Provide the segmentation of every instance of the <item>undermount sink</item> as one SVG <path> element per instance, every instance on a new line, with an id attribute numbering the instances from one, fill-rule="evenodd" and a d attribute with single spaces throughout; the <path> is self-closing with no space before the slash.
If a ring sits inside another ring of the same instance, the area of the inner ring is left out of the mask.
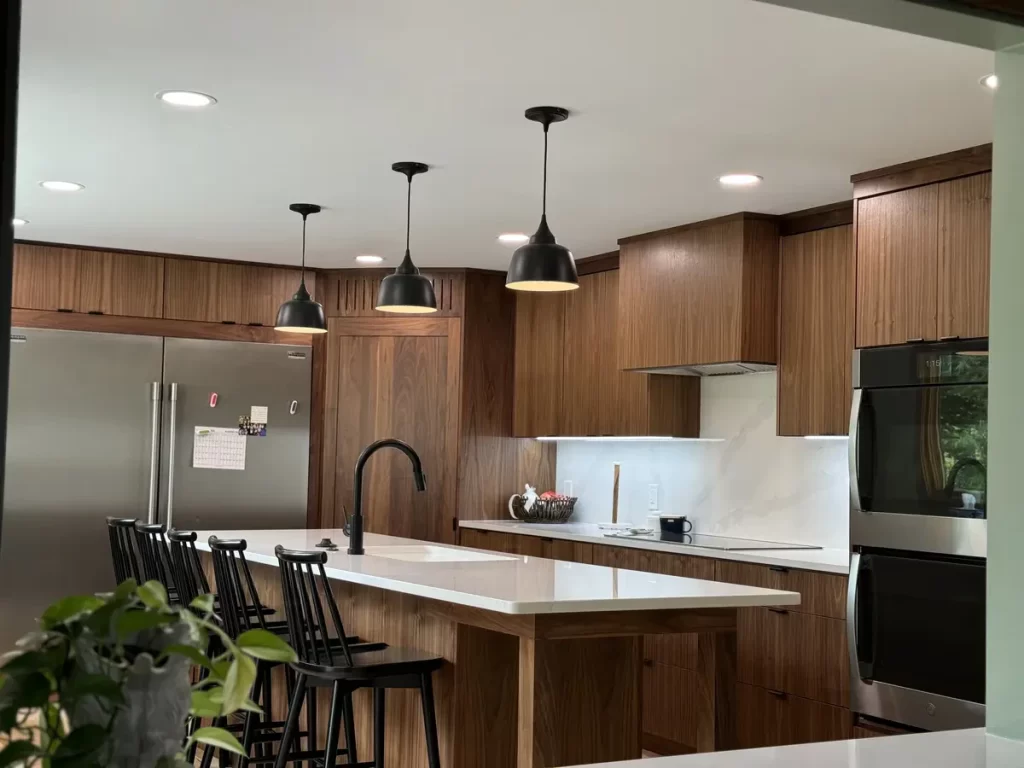
<path id="1" fill-rule="evenodd" d="M 492 562 L 513 560 L 514 558 L 503 555 L 477 551 L 429 545 L 401 545 L 393 546 L 365 547 L 365 555 L 411 562 L 436 563 L 475 562 Z"/>

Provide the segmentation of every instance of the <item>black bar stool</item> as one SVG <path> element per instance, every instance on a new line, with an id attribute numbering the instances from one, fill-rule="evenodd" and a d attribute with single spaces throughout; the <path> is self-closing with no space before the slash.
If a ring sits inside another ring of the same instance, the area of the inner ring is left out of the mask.
<path id="1" fill-rule="evenodd" d="M 212 593 L 195 544 L 198 534 L 194 531 L 171 530 L 166 533 L 168 545 L 172 575 L 182 605 L 187 606 L 200 595 Z"/>
<path id="2" fill-rule="evenodd" d="M 141 584 L 141 568 L 135 544 L 135 536 L 134 529 L 137 522 L 136 518 L 121 518 L 107 517 L 107 522 L 112 560 L 116 582 L 119 584 L 131 577 Z"/>
<path id="3" fill-rule="evenodd" d="M 140 522 L 135 522 L 136 543 L 140 557 L 143 581 L 155 580 L 162 584 L 167 591 L 169 599 L 173 602 L 179 601 L 176 591 L 172 571 L 166 536 L 166 525 L 160 523 L 148 524 Z"/>
<path id="4" fill-rule="evenodd" d="M 305 629 L 292 635 L 299 661 L 291 665 L 297 675 L 283 736 L 275 768 L 283 768 L 288 760 L 305 758 L 290 753 L 305 690 L 331 686 L 332 697 L 325 749 L 322 758 L 324 768 L 335 768 L 338 749 L 339 728 L 343 719 L 349 763 L 370 768 L 384 768 L 385 693 L 388 688 L 417 688 L 421 693 L 429 768 L 441 768 L 431 674 L 443 666 L 444 658 L 414 650 L 389 647 L 376 651 L 355 653 L 347 640 L 338 607 L 325 574 L 326 552 L 304 552 L 287 550 L 279 545 L 275 550 L 279 563 L 287 618 L 290 625 Z M 374 761 L 367 763 L 357 762 L 351 693 L 361 688 L 372 688 L 374 692 Z M 315 750 L 315 741 L 310 738 L 310 748 Z"/>

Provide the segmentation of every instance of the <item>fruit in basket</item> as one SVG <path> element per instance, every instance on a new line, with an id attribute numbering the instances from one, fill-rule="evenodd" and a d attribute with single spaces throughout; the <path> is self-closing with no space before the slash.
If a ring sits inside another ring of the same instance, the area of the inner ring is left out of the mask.
<path id="1" fill-rule="evenodd" d="M 552 490 L 543 492 L 540 496 L 540 499 L 544 500 L 555 499 L 559 498 L 562 496 L 556 492 Z"/>

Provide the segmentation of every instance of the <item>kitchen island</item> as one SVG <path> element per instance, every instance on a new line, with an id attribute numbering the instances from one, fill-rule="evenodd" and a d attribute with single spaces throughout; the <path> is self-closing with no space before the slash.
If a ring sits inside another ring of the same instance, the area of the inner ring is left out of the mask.
<path id="1" fill-rule="evenodd" d="M 247 554 L 263 601 L 273 608 L 283 608 L 274 546 L 310 551 L 326 536 L 342 548 L 329 554 L 326 570 L 349 634 L 439 654 L 448 662 L 435 679 L 442 764 L 454 768 L 549 768 L 640 757 L 640 678 L 643 635 L 699 632 L 701 665 L 711 691 L 733 691 L 737 607 L 795 605 L 801 600 L 797 593 L 491 552 L 367 533 L 365 556 L 349 556 L 341 529 L 305 530 L 200 532 L 201 549 L 210 534 L 247 540 Z M 411 694 L 388 697 L 388 761 L 405 766 L 427 765 L 418 698 Z M 735 745 L 735 700 L 716 692 L 713 710 L 715 746 L 723 750 Z M 358 747 L 368 756 L 372 723 L 369 695 L 356 696 Z"/>

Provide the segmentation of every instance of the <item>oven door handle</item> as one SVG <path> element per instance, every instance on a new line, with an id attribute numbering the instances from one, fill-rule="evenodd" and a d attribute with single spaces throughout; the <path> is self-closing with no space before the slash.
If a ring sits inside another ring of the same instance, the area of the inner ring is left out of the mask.
<path id="1" fill-rule="evenodd" d="M 859 481 L 858 452 L 860 427 L 860 417 L 863 400 L 863 390 L 856 388 L 853 392 L 849 429 L 849 437 L 848 446 L 850 494 L 851 512 L 857 512 L 862 511 Z"/>
<path id="2" fill-rule="evenodd" d="M 874 612 L 874 570 L 871 556 L 864 557 L 859 553 L 852 553 L 851 558 L 847 600 L 847 619 L 848 647 L 851 675 L 857 675 L 861 680 L 872 681 L 874 674 L 874 652 L 876 643 Z M 870 616 L 870 622 L 866 628 L 860 620 L 862 615 Z M 863 643 L 866 634 L 869 644 Z M 862 593 L 863 586 L 867 594 Z"/>

